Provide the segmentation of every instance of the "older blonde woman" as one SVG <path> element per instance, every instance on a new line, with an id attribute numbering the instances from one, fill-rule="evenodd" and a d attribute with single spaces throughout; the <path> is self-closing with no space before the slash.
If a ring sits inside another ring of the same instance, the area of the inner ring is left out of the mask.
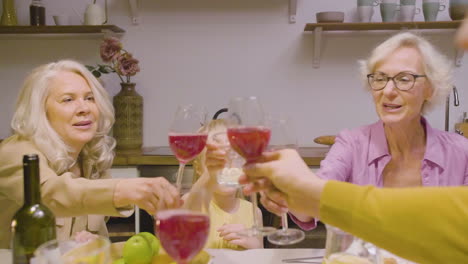
<path id="1" fill-rule="evenodd" d="M 14 134 L 0 144 L 0 206 L 2 210 L 0 217 L 0 248 L 8 248 L 11 233 L 8 227 L 13 215 L 23 203 L 22 181 L 22 158 L 24 154 L 35 153 L 39 155 L 40 161 L 41 191 L 44 203 L 52 210 L 56 217 L 58 239 L 65 239 L 82 230 L 107 236 L 107 231 L 104 216 L 129 216 L 133 205 L 137 205 L 152 214 L 158 210 L 179 205 L 179 195 L 173 186 L 163 178 L 110 179 L 109 171 L 114 155 L 115 140 L 108 134 L 114 122 L 114 111 L 108 95 L 96 78 L 79 62 L 65 60 L 38 67 L 28 76 L 19 95 L 14 116 L 11 124 Z"/>
<path id="2" fill-rule="evenodd" d="M 355 129 L 341 132 L 321 165 L 317 175 L 322 178 L 343 181 L 361 185 L 372 185 L 380 187 L 450 186 L 467 185 L 466 160 L 468 149 L 462 147 L 466 139 L 456 134 L 438 130 L 431 127 L 423 116 L 445 99 L 452 87 L 452 67 L 450 62 L 425 39 L 412 33 L 405 32 L 393 36 L 374 49 L 369 59 L 361 62 L 361 74 L 373 98 L 375 108 L 380 120 L 373 124 Z M 317 222 L 292 210 L 291 214 L 294 221 L 304 229 L 313 229 Z M 261 201 L 268 210 L 280 213 L 278 204 L 267 193 L 263 193 Z"/>

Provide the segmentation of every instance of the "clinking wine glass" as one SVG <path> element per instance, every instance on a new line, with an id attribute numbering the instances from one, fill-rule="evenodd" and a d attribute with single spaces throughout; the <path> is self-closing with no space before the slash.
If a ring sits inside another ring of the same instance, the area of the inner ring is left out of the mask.
<path id="1" fill-rule="evenodd" d="M 206 118 L 206 112 L 204 108 L 190 104 L 188 105 L 183 105 L 179 106 L 174 116 L 168 135 L 169 144 L 172 150 L 179 162 L 179 168 L 177 174 L 176 187 L 180 192 L 185 164 L 194 159 L 205 147 L 207 139 L 207 133 L 201 133 L 200 128 L 205 124 Z"/>
<path id="2" fill-rule="evenodd" d="M 289 118 L 281 117 L 277 119 L 272 119 L 270 118 L 268 122 L 271 128 L 271 136 L 269 146 L 267 147 L 267 151 L 274 151 L 291 148 L 297 150 L 297 141 L 296 134 L 292 122 Z M 269 235 L 267 238 L 270 243 L 278 245 L 288 245 L 297 243 L 301 241 L 305 238 L 305 233 L 301 230 L 288 227 L 288 217 L 286 212 L 281 215 L 282 227 L 274 233 Z"/>
<path id="3" fill-rule="evenodd" d="M 231 147 L 249 163 L 253 163 L 260 157 L 267 146 L 270 138 L 270 129 L 266 126 L 264 113 L 258 98 L 253 97 L 238 97 L 230 99 L 228 114 L 228 127 L 227 134 Z M 253 218 L 254 223 L 252 227 L 239 232 L 240 235 L 250 236 L 267 235 L 273 233 L 277 230 L 272 227 L 264 227 L 259 221 L 257 214 L 258 202 L 256 192 L 250 196 L 253 207 Z"/>
<path id="4" fill-rule="evenodd" d="M 155 227 L 156 233 L 163 247 L 169 256 L 170 256 L 179 264 L 188 264 L 204 247 L 208 238 L 210 227 L 210 220 L 208 214 L 208 204 L 210 200 L 209 195 L 206 190 L 202 188 L 203 189 L 191 190 L 182 208 L 178 209 L 164 210 L 157 213 L 155 217 Z"/>

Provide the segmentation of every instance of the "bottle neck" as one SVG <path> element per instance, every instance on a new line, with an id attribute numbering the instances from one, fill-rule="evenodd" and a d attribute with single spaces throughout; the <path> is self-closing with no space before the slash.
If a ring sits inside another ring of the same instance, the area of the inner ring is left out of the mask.
<path id="1" fill-rule="evenodd" d="M 23 166 L 24 170 L 24 204 L 27 205 L 37 204 L 41 203 L 40 184 L 40 180 L 39 167 L 38 160 L 31 160 L 27 162 L 24 162 Z"/>
<path id="2" fill-rule="evenodd" d="M 40 0 L 32 0 L 31 3 L 31 5 L 36 6 L 42 6 L 42 1 Z"/>

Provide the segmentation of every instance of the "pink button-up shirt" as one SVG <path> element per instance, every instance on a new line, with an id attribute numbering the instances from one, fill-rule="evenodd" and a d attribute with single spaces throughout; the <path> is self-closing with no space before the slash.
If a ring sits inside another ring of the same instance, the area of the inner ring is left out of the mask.
<path id="1" fill-rule="evenodd" d="M 342 181 L 360 185 L 371 185 L 383 187 L 383 170 L 391 159 L 384 130 L 383 122 L 380 121 L 370 125 L 351 130 L 344 130 L 336 137 L 335 142 L 326 157 L 321 163 L 320 169 L 317 173 L 320 178 Z M 442 131 L 432 128 L 425 119 L 421 117 L 421 122 L 425 126 L 426 134 L 426 149 L 421 168 L 422 182 L 423 186 L 451 186 L 468 185 L 468 139 L 455 133 Z M 316 221 L 303 223 L 291 215 L 292 219 L 302 228 L 306 230 L 313 229 L 316 225 Z"/>

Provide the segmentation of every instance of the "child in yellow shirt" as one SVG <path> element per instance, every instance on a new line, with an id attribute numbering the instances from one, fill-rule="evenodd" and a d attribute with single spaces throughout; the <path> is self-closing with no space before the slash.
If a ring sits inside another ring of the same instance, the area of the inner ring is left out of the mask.
<path id="1" fill-rule="evenodd" d="M 226 125 L 224 120 L 220 119 L 212 121 L 202 129 L 208 132 L 208 140 L 207 149 L 202 152 L 193 163 L 195 173 L 194 178 L 195 182 L 192 189 L 201 188 L 207 188 L 211 194 L 211 199 L 208 204 L 210 220 L 210 233 L 205 248 L 224 248 L 238 250 L 257 248 L 263 248 L 263 237 L 250 237 L 239 235 L 238 232 L 251 227 L 253 223 L 252 203 L 240 198 L 241 192 L 239 188 L 218 185 L 216 175 L 225 161 L 216 158 L 217 154 L 212 151 L 220 151 L 218 147 L 209 147 L 214 144 L 213 137 L 214 134 L 227 131 Z M 261 211 L 257 208 L 258 219 L 262 219 Z"/>

